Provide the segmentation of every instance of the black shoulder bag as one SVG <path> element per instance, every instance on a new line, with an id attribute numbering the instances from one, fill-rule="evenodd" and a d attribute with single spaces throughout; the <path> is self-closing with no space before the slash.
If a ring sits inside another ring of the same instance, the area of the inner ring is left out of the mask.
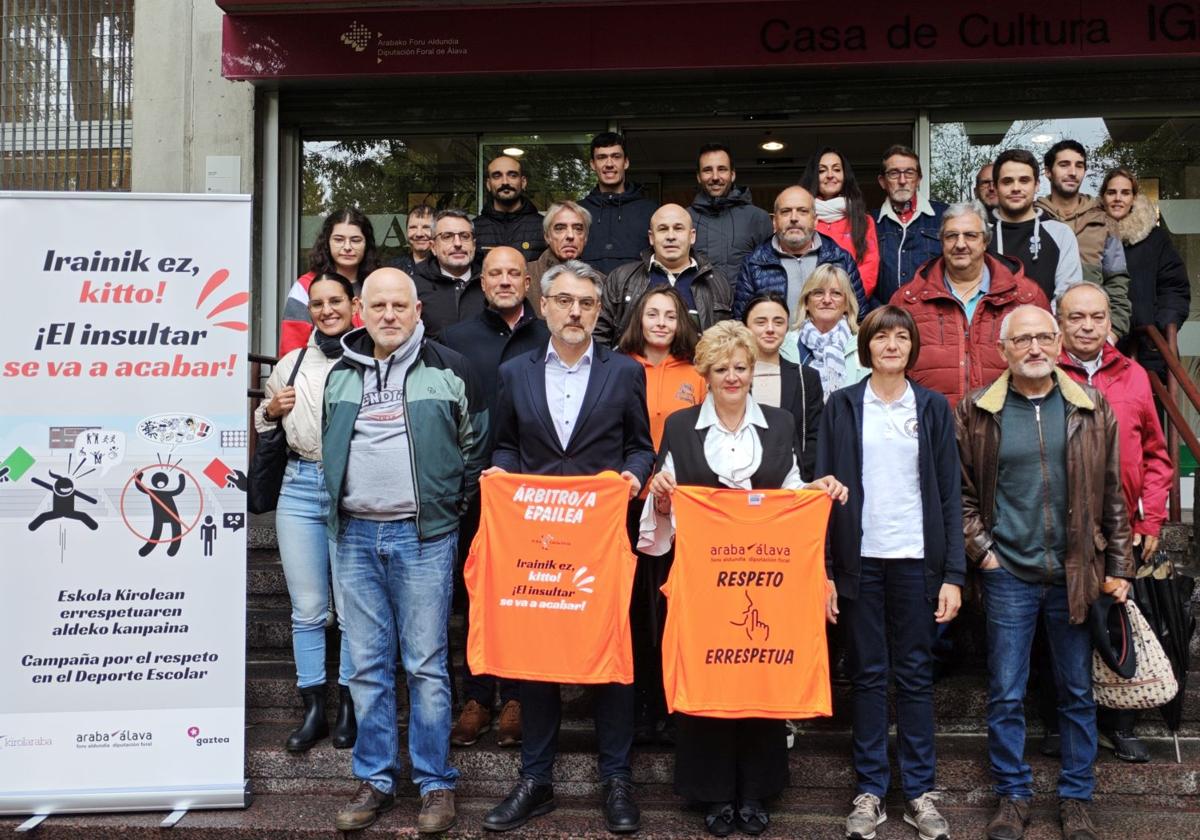
<path id="1" fill-rule="evenodd" d="M 248 506 L 249 512 L 257 514 L 267 513 L 276 509 L 290 452 L 281 417 L 276 428 L 259 434 L 250 467 L 247 484 Z M 295 366 L 286 383 L 287 388 L 293 386 L 308 347 L 303 347 L 298 355 Z"/>

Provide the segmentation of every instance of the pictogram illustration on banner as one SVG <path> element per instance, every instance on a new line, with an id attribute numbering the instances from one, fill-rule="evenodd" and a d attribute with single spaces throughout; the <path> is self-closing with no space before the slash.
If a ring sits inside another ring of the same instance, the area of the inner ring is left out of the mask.
<path id="1" fill-rule="evenodd" d="M 467 655 L 472 672 L 511 678 L 569 683 L 633 683 L 633 670 L 629 610 L 636 561 L 629 546 L 625 523 L 630 484 L 615 473 L 608 472 L 595 476 L 538 476 L 498 473 L 481 479 L 481 519 L 464 571 L 470 602 L 470 626 Z"/>
<path id="2" fill-rule="evenodd" d="M 246 350 L 249 317 L 249 201 L 244 197 L 29 194 L 0 194 L 0 223 L 13 247 L 6 252 L 9 324 L 0 336 L 0 574 L 0 680 L 6 695 L 0 710 L 0 813 L 243 806 L 244 797 Z"/>
<path id="3" fill-rule="evenodd" d="M 668 710 L 720 718 L 810 718 L 832 714 L 824 612 L 825 575 L 824 554 L 830 499 L 822 492 L 778 490 L 752 491 L 680 486 L 673 495 L 676 530 L 675 558 L 663 591 L 669 601 L 662 648 L 664 683 Z"/>

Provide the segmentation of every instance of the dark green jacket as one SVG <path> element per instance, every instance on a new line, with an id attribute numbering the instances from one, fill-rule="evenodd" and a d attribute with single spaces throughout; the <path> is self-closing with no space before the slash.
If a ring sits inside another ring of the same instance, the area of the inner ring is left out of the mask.
<path id="1" fill-rule="evenodd" d="M 427 338 L 405 377 L 404 402 L 410 436 L 411 465 L 417 500 L 417 528 L 420 539 L 429 539 L 455 530 L 469 500 L 477 494 L 479 474 L 487 462 L 488 412 L 480 388 L 470 375 L 468 362 L 458 353 Z M 323 465 L 327 489 L 332 501 L 327 528 L 334 539 L 340 527 L 340 503 L 343 493 L 350 446 L 363 395 L 363 367 L 346 355 L 331 370 L 326 382 L 322 428 Z M 343 342 L 366 356 L 372 355 L 373 344 L 364 327 L 348 333 Z"/>

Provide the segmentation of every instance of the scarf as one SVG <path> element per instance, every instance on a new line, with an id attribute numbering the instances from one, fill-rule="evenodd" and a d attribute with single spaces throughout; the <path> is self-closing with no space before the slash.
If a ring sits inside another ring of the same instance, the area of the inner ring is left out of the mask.
<path id="1" fill-rule="evenodd" d="M 323 333 L 318 329 L 314 329 L 313 333 L 315 342 L 318 348 L 327 359 L 335 359 L 339 358 L 343 355 L 344 349 L 341 342 L 341 338 L 345 333 L 331 336 Z"/>
<path id="2" fill-rule="evenodd" d="M 843 318 L 828 333 L 821 333 L 810 319 L 806 319 L 800 329 L 799 343 L 810 351 L 812 355 L 808 364 L 819 373 L 826 401 L 831 393 L 841 387 L 845 378 L 845 361 L 846 349 L 854 338 L 847 321 Z"/>
<path id="3" fill-rule="evenodd" d="M 845 218 L 847 209 L 846 200 L 843 196 L 839 196 L 829 200 L 819 198 L 815 199 L 815 211 L 818 219 L 823 222 L 830 223 L 834 223 Z"/>

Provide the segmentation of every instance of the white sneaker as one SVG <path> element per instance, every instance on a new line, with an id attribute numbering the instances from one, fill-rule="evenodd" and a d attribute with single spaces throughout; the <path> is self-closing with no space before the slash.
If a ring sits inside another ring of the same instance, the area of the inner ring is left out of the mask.
<path id="1" fill-rule="evenodd" d="M 794 720 L 786 720 L 786 749 L 791 750 L 794 748 L 799 725 Z"/>
<path id="2" fill-rule="evenodd" d="M 885 822 L 887 818 L 885 809 L 879 797 L 869 793 L 861 793 L 853 801 L 853 808 L 846 820 L 846 837 L 852 840 L 875 840 L 877 826 Z"/>
<path id="3" fill-rule="evenodd" d="M 907 801 L 904 816 L 904 821 L 918 830 L 919 837 L 923 840 L 949 840 L 948 823 L 936 808 L 935 802 L 940 796 L 934 792 L 927 792 L 913 800 Z"/>

